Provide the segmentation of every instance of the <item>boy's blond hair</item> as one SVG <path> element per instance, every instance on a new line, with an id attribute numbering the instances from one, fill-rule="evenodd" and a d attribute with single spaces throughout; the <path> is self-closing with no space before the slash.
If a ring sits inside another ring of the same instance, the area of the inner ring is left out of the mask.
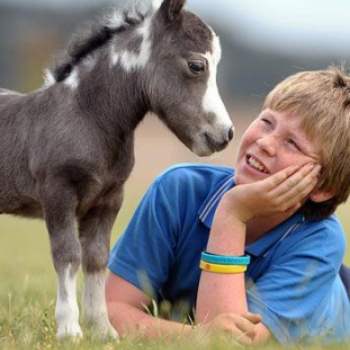
<path id="1" fill-rule="evenodd" d="M 332 214 L 339 204 L 346 201 L 350 192 L 350 77 L 346 74 L 345 69 L 332 67 L 326 70 L 302 72 L 291 76 L 280 83 L 270 92 L 264 103 L 264 109 L 269 108 L 273 110 L 303 117 L 303 127 L 309 139 L 319 141 L 321 146 L 321 162 L 322 168 L 320 176 L 319 189 L 323 191 L 335 193 L 333 197 L 325 202 L 319 203 L 308 201 L 304 206 L 306 217 L 313 219 L 322 219 Z"/>

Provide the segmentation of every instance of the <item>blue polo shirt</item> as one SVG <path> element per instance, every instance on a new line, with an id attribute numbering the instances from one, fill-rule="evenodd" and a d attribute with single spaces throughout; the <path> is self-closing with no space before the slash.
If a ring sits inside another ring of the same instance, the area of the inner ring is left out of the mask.
<path id="1" fill-rule="evenodd" d="M 306 343 L 317 341 L 324 343 L 337 343 L 347 341 L 350 337 L 350 305 L 345 289 L 339 276 L 339 271 L 345 250 L 345 242 L 343 230 L 335 216 L 319 221 L 305 220 L 302 212 L 298 212 L 245 249 L 252 259 L 246 274 L 246 292 L 249 310 L 262 315 L 263 322 L 281 344 Z M 234 171 L 230 168 L 205 165 L 185 165 L 172 167 L 157 178 L 140 203 L 128 227 L 118 240 L 110 255 L 109 269 L 142 290 L 174 303 L 188 302 L 191 307 L 195 307 L 200 274 L 199 263 L 201 253 L 206 247 L 215 211 L 222 196 L 234 186 Z"/>

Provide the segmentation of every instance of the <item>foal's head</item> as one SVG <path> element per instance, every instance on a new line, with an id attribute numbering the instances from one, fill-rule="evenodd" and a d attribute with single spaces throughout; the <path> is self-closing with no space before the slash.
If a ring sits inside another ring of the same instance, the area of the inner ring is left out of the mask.
<path id="1" fill-rule="evenodd" d="M 158 115 L 186 146 L 198 155 L 205 156 L 225 148 L 233 136 L 232 123 L 218 92 L 216 81 L 216 73 L 221 54 L 219 40 L 213 30 L 194 14 L 184 9 L 185 0 L 165 0 L 159 5 L 154 1 L 153 6 L 145 11 L 117 11 L 107 17 L 107 22 L 85 39 L 79 41 L 70 48 L 68 61 L 56 67 L 53 74 L 48 76 L 48 85 L 61 82 L 72 89 L 76 89 L 85 71 L 91 72 L 95 62 L 93 58 L 98 58 L 98 52 L 102 51 L 100 58 L 108 51 L 108 76 L 113 80 L 113 69 L 124 77 L 130 86 L 119 86 L 116 93 L 122 94 L 126 90 L 136 94 L 141 91 L 143 101 L 147 105 L 144 109 L 148 109 Z M 99 48 L 105 47 L 108 42 L 109 48 L 98 51 Z"/>
<path id="2" fill-rule="evenodd" d="M 179 138 L 190 149 L 199 156 L 207 156 L 214 152 L 224 149 L 233 136 L 232 122 L 220 97 L 216 82 L 217 66 L 221 57 L 221 50 L 219 40 L 213 30 L 194 14 L 184 9 L 185 0 L 164 0 L 159 8 L 152 17 L 150 40 L 152 44 L 151 54 L 147 67 L 147 73 L 146 93 L 151 108 Z"/>

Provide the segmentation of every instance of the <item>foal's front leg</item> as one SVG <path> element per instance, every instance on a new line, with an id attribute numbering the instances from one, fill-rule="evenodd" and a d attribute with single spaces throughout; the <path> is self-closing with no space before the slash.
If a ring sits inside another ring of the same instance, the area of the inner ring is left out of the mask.
<path id="1" fill-rule="evenodd" d="M 111 230 L 122 201 L 122 195 L 119 195 L 116 199 L 107 203 L 106 202 L 90 210 L 79 222 L 79 234 L 82 250 L 82 264 L 84 276 L 84 288 L 82 302 L 82 308 L 83 318 L 101 338 L 111 337 L 117 340 L 118 334 L 111 325 L 108 318 L 105 296 L 105 270 L 108 262 Z"/>
<path id="2" fill-rule="evenodd" d="M 54 265 L 58 279 L 58 289 L 55 316 L 58 329 L 56 337 L 60 340 L 66 338 L 82 338 L 82 331 L 79 322 L 79 310 L 76 295 L 76 278 L 81 260 L 81 249 L 75 228 L 75 213 L 77 202 L 74 192 L 70 188 L 63 186 L 58 186 L 59 181 L 55 180 L 49 186 L 45 186 L 43 197 L 43 202 L 44 214 L 50 238 L 52 256 Z"/>

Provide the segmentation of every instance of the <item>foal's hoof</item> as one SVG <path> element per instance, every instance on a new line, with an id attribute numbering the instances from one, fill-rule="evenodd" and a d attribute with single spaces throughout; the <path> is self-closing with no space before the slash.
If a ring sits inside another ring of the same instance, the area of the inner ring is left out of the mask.
<path id="1" fill-rule="evenodd" d="M 80 325 L 71 325 L 69 326 L 63 327 L 59 327 L 56 336 L 59 341 L 63 341 L 67 340 L 75 342 L 80 342 L 81 339 L 82 341 L 83 335 Z"/>

